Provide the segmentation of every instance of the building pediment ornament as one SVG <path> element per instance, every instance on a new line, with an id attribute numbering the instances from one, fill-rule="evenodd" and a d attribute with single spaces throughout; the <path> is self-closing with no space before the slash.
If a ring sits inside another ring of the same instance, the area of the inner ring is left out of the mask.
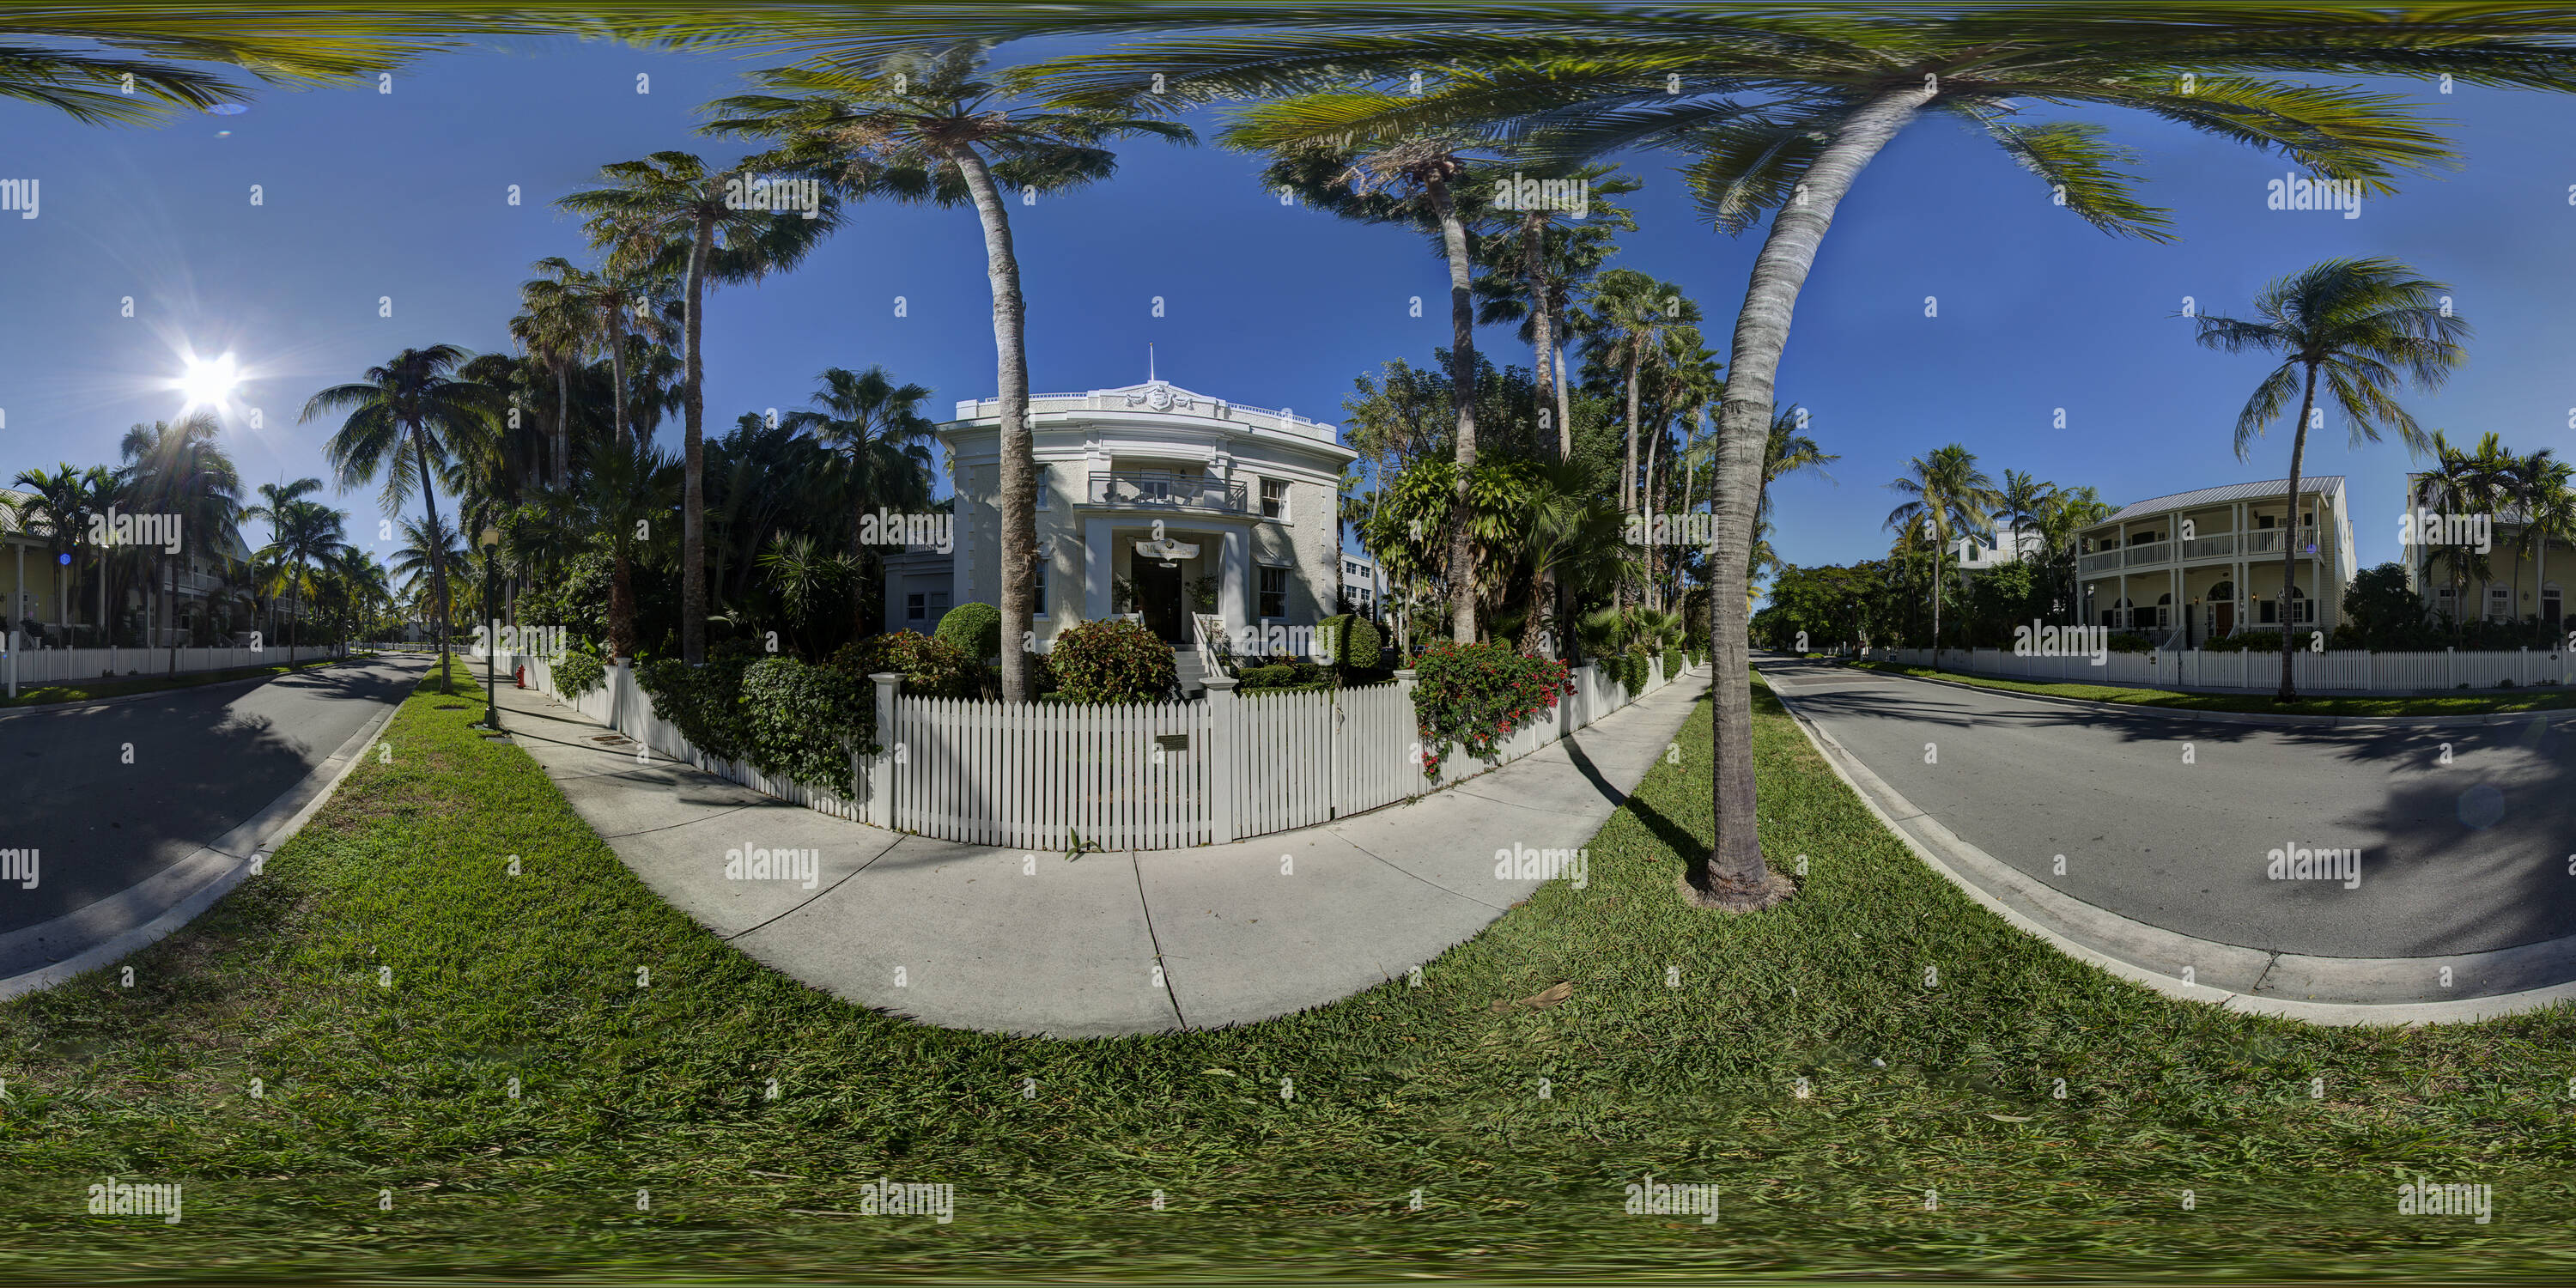
<path id="1" fill-rule="evenodd" d="M 1177 407 L 1185 410 L 1197 407 L 1197 400 L 1176 390 L 1167 383 L 1156 381 L 1140 388 L 1129 390 L 1125 395 L 1125 402 L 1130 406 L 1142 405 L 1156 412 L 1168 412 Z"/>
<path id="2" fill-rule="evenodd" d="M 1154 560 L 1167 566 L 1174 562 L 1196 558 L 1199 553 L 1198 543 L 1186 543 L 1163 538 L 1134 542 L 1134 550 L 1138 556 Z"/>

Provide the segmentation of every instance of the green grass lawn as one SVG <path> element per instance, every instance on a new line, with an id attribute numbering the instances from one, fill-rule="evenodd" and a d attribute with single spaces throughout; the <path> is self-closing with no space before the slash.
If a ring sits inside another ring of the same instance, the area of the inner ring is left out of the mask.
<path id="1" fill-rule="evenodd" d="M 2460 692 L 2459 696 L 2435 695 L 2345 696 L 2306 698 L 2286 704 L 2255 694 L 2187 693 L 2158 689 L 2013 680 L 1883 662 L 1851 662 L 1846 665 L 1875 671 L 1932 678 L 2009 691 L 2178 710 L 2348 716 L 2426 716 L 2491 714 L 2576 707 L 2576 693 L 2554 687 Z"/>
<path id="2" fill-rule="evenodd" d="M 256 678 L 266 678 L 350 660 L 346 658 L 326 657 L 302 662 L 170 676 L 96 679 L 39 686 L 22 685 L 16 699 L 0 696 L 0 709 L 94 700 Z"/>
<path id="3" fill-rule="evenodd" d="M 483 740 L 424 690 L 299 838 L 199 923 L 135 958 L 132 988 L 108 972 L 0 1008 L 0 1274 L 385 1278 L 458 1270 L 504 1278 L 570 1267 L 593 1275 L 1266 1277 L 1779 1272 L 1964 1276 L 2569 1276 L 2576 1268 L 2565 1225 L 2576 1204 L 2576 1010 L 2420 1031 L 2314 1029 L 2174 1002 L 2071 962 L 1984 912 L 1917 863 L 1833 777 L 1765 691 L 1757 691 L 1756 747 L 1767 848 L 1809 860 L 1803 895 L 1775 912 L 1731 919 L 1680 906 L 1677 847 L 1707 844 L 1708 707 L 1590 847 L 1590 889 L 1554 883 L 1425 973 L 1306 1014 L 1226 1032 L 1064 1043 L 928 1029 L 855 1009 L 755 965 L 649 895 L 515 746 Z M 2415 1173 L 2494 1186 L 2495 1221 L 2396 1216 L 2394 1186 Z M 105 1177 L 185 1183 L 184 1221 L 85 1216 L 84 1187 Z M 1642 1176 L 1721 1185 L 1719 1222 L 1622 1215 L 1622 1185 Z M 862 1181 L 953 1183 L 956 1220 L 855 1216 Z M 1566 981 L 1562 1005 L 1495 1011 Z"/>

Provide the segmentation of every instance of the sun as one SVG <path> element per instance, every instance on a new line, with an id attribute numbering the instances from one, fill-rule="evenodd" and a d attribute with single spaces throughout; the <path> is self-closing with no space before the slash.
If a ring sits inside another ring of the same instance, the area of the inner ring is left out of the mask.
<path id="1" fill-rule="evenodd" d="M 174 383 L 185 399 L 182 413 L 202 407 L 221 407 L 230 400 L 241 380 L 233 355 L 227 353 L 212 359 L 186 358 L 184 372 Z"/>

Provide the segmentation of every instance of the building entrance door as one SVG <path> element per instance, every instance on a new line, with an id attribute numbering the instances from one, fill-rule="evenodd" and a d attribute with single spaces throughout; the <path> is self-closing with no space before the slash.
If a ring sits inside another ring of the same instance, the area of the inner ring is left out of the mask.
<path id="1" fill-rule="evenodd" d="M 2232 601 L 2223 601 L 2213 605 L 2214 615 L 2213 637 L 2222 638 L 2233 633 L 2234 622 L 2233 618 L 2234 606 Z"/>
<path id="2" fill-rule="evenodd" d="M 1191 645 L 1190 624 L 1183 606 L 1181 569 L 1176 565 L 1169 567 L 1140 557 L 1132 568 L 1138 608 L 1148 629 L 1176 647 Z"/>

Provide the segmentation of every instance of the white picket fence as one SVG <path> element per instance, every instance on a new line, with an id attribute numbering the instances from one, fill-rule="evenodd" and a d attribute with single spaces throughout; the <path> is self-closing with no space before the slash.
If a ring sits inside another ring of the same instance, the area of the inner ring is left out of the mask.
<path id="1" fill-rule="evenodd" d="M 341 654 L 339 645 L 272 646 L 259 650 L 240 648 L 99 647 L 95 648 L 10 648 L 6 632 L 0 632 L 0 679 L 13 697 L 19 687 L 87 680 L 192 674 L 297 663 Z"/>
<path id="2" fill-rule="evenodd" d="M 658 753 L 773 796 L 838 817 L 949 840 L 1060 852 L 1081 844 L 1110 850 L 1175 848 L 1228 841 L 1320 824 L 1406 799 L 1523 757 L 1668 683 L 1659 658 L 1651 663 L 1644 690 L 1634 694 L 1590 665 L 1578 668 L 1554 711 L 1519 728 L 1482 759 L 1454 746 L 1437 779 L 1423 775 L 1410 672 L 1387 684 L 1313 692 L 1242 692 L 1215 681 L 1202 701 L 1121 706 L 1010 704 L 901 695 L 889 680 L 878 684 L 882 755 L 854 757 L 855 800 L 809 785 L 770 778 L 747 764 L 707 757 L 656 714 L 628 668 L 610 667 L 599 687 L 575 699 L 560 693 L 545 659 L 523 655 L 505 659 L 509 667 L 525 666 L 528 684 Z"/>
<path id="3" fill-rule="evenodd" d="M 2509 680 L 2515 687 L 2576 683 L 2576 655 L 2567 650 L 2525 649 L 2510 651 L 2371 652 L 2367 650 L 2293 651 L 2293 680 L 2300 690 L 2404 693 L 2497 688 Z M 2002 649 L 1943 649 L 1938 657 L 1941 669 L 2002 678 L 2195 689 L 2278 690 L 2281 664 L 2278 650 L 2233 652 L 2190 650 L 2105 654 L 2104 665 L 2094 666 L 2090 657 L 2027 657 Z M 1933 666 L 1932 649 L 1874 649 L 1866 656 L 1912 666 Z"/>

